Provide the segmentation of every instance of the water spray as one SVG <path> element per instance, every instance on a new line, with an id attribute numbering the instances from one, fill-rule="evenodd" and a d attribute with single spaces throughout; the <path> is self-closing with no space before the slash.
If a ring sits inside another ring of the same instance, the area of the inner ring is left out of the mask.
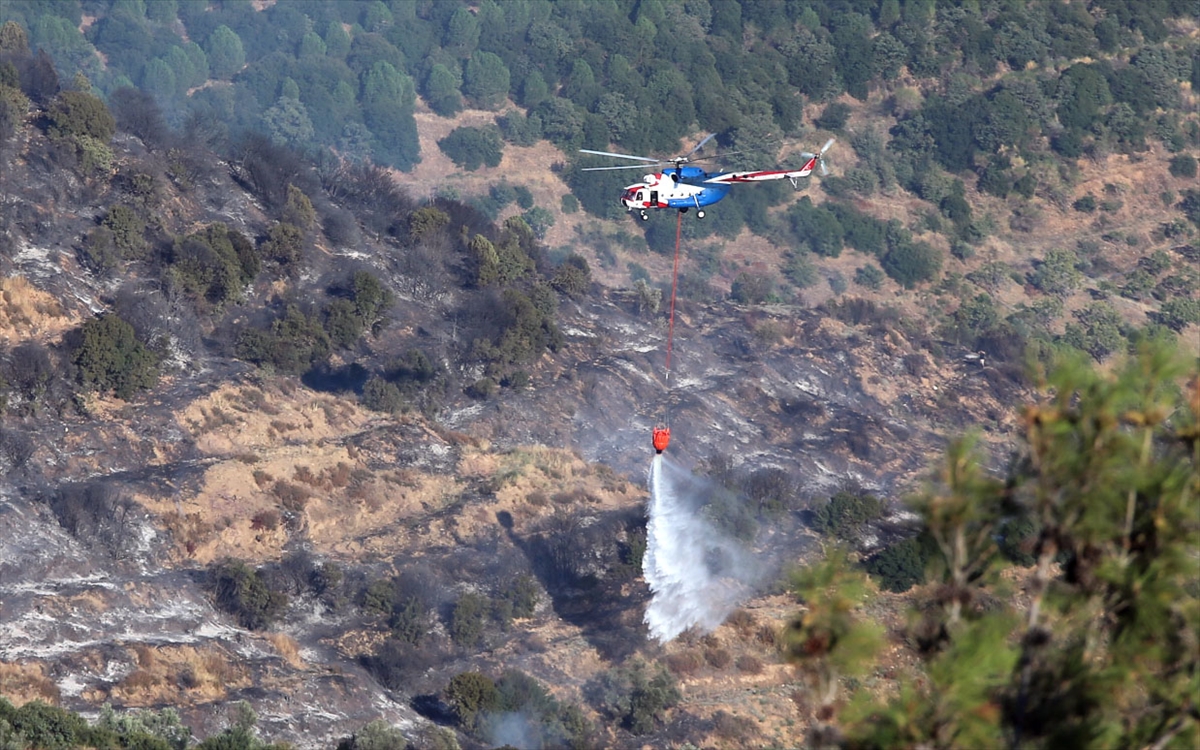
<path id="1" fill-rule="evenodd" d="M 643 617 L 653 638 L 664 644 L 691 627 L 707 633 L 715 630 L 750 592 L 761 577 L 760 565 L 740 543 L 721 531 L 704 514 L 705 498 L 712 496 L 714 487 L 711 481 L 695 476 L 659 453 L 653 459 L 649 475 L 650 499 L 648 508 L 647 547 L 643 560 L 643 573 L 653 596 Z"/>

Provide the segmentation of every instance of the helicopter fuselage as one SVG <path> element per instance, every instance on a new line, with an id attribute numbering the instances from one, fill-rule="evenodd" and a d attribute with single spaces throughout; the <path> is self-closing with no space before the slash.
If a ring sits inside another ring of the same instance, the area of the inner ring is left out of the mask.
<path id="1" fill-rule="evenodd" d="M 681 210 L 697 209 L 697 215 L 702 217 L 704 208 L 717 202 L 726 196 L 732 184 L 785 179 L 794 180 L 811 175 L 816 163 L 815 156 L 799 169 L 791 170 L 766 170 L 743 172 L 724 172 L 710 173 L 698 167 L 681 166 L 645 176 L 641 182 L 625 187 L 620 200 L 628 211 L 640 211 L 644 218 L 646 210 L 670 208 Z"/>

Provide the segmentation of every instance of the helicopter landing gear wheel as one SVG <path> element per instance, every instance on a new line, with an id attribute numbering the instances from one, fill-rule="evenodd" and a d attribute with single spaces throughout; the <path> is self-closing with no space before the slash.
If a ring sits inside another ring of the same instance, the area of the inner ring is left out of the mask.
<path id="1" fill-rule="evenodd" d="M 696 215 L 698 219 L 703 219 L 707 213 L 703 210 L 698 210 L 696 214 Z"/>
<path id="2" fill-rule="evenodd" d="M 649 217 L 647 213 L 643 211 L 643 212 L 640 213 L 640 217 L 642 221 L 647 221 Z"/>

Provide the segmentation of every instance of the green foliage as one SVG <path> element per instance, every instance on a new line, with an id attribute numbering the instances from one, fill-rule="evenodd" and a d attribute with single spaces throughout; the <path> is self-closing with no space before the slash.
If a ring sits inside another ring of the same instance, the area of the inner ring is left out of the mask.
<path id="1" fill-rule="evenodd" d="M 815 285 L 818 281 L 818 270 L 811 258 L 810 252 L 806 249 L 801 251 L 793 251 L 786 256 L 783 271 L 784 276 L 793 284 L 800 289 L 808 288 Z"/>
<path id="2" fill-rule="evenodd" d="M 100 224 L 111 231 L 114 245 L 124 257 L 130 258 L 139 256 L 146 247 L 147 243 L 143 235 L 146 226 L 144 220 L 131 208 L 120 203 L 111 208 Z"/>
<path id="3" fill-rule="evenodd" d="M 210 303 L 218 306 L 240 299 L 243 287 L 252 282 L 262 266 L 257 250 L 245 236 L 221 223 L 214 223 L 204 229 L 183 237 L 177 237 L 173 243 L 169 259 L 169 278 L 176 287 L 189 294 L 197 296 Z"/>
<path id="4" fill-rule="evenodd" d="M 363 387 L 361 402 L 365 407 L 374 411 L 390 414 L 395 414 L 405 410 L 406 402 L 398 386 L 380 377 L 376 376 L 369 379 Z"/>
<path id="5" fill-rule="evenodd" d="M 918 675 L 902 680 L 898 695 L 884 700 L 862 692 L 846 708 L 839 723 L 849 745 L 875 747 L 948 742 L 975 747 L 1006 745 L 1017 730 L 1028 747 L 1092 746 L 1190 746 L 1200 740 L 1200 722 L 1190 713 L 1200 661 L 1194 640 L 1200 621 L 1200 594 L 1195 587 L 1193 551 L 1199 541 L 1197 472 L 1200 401 L 1182 394 L 1180 379 L 1195 373 L 1168 344 L 1156 343 L 1103 373 L 1077 358 L 1059 359 L 1040 384 L 1041 396 L 1024 410 L 1024 442 L 1003 479 L 987 476 L 970 441 L 955 442 L 929 488 L 914 503 L 936 543 L 934 566 L 944 583 L 934 601 L 941 606 L 916 619 L 910 636 L 920 646 L 924 664 Z M 996 537 L 1033 565 L 1026 597 L 1010 600 L 998 586 Z"/>
<path id="6" fill-rule="evenodd" d="M 304 240 L 302 230 L 293 224 L 281 221 L 272 226 L 265 241 L 261 245 L 261 256 L 265 259 L 273 261 L 284 267 L 292 265 L 300 259 Z"/>
<path id="7" fill-rule="evenodd" d="M 443 138 L 438 140 L 438 148 L 460 167 L 468 171 L 475 171 L 482 166 L 495 167 L 499 165 L 503 154 L 503 143 L 497 129 L 493 127 L 478 128 L 470 126 L 458 126 Z"/>
<path id="8" fill-rule="evenodd" d="M 877 290 L 881 287 L 885 277 L 884 273 L 879 267 L 869 264 L 867 265 L 858 267 L 855 272 L 854 281 L 855 283 L 873 290 Z"/>
<path id="9" fill-rule="evenodd" d="M 219 25 L 209 36 L 203 46 L 209 63 L 211 73 L 215 78 L 228 80 L 241 70 L 245 63 L 246 57 L 242 42 L 238 35 L 226 25 Z"/>
<path id="10" fill-rule="evenodd" d="M 793 236 L 806 243 L 811 251 L 822 256 L 835 258 L 839 256 L 843 245 L 844 229 L 835 214 L 821 206 L 814 206 L 807 195 L 787 210 Z"/>
<path id="11" fill-rule="evenodd" d="M 730 299 L 738 304 L 749 305 L 758 305 L 775 300 L 775 280 L 772 275 L 763 273 L 742 272 L 732 282 L 730 294 Z"/>
<path id="12" fill-rule="evenodd" d="M 1114 352 L 1122 351 L 1125 347 L 1124 323 L 1118 312 L 1108 302 L 1098 301 L 1073 312 L 1078 323 L 1067 323 L 1062 339 L 1063 342 L 1075 348 L 1088 353 L 1098 360 L 1102 360 Z"/>
<path id="13" fill-rule="evenodd" d="M 110 731 L 121 738 L 122 746 L 130 748 L 136 747 L 145 749 L 158 748 L 162 750 L 186 750 L 192 738 L 192 733 L 189 727 L 184 725 L 178 712 L 172 708 L 164 708 L 160 710 L 139 710 L 117 713 L 109 704 L 104 703 L 94 726 L 98 729 Z"/>
<path id="14" fill-rule="evenodd" d="M 342 740 L 337 746 L 337 750 L 405 750 L 408 746 L 407 741 L 402 731 L 382 720 L 373 720 L 349 737 Z"/>
<path id="15" fill-rule="evenodd" d="M 1163 302 L 1157 314 L 1158 322 L 1179 333 L 1185 327 L 1192 324 L 1200 323 L 1200 301 L 1193 298 L 1174 298 Z"/>
<path id="16" fill-rule="evenodd" d="M 1030 283 L 1041 292 L 1063 298 L 1078 288 L 1082 278 L 1078 268 L 1079 260 L 1071 250 L 1046 250 L 1046 258 L 1040 262 L 1030 275 Z"/>
<path id="17" fill-rule="evenodd" d="M 491 609 L 489 600 L 484 595 L 468 592 L 459 597 L 452 611 L 449 626 L 450 635 L 456 644 L 468 649 L 474 649 L 484 637 L 486 625 Z"/>
<path id="18" fill-rule="evenodd" d="M 288 305 L 284 316 L 274 321 L 269 331 L 247 327 L 240 332 L 235 343 L 235 357 L 260 365 L 269 365 L 281 372 L 291 374 L 302 374 L 318 362 L 325 359 L 331 351 L 331 342 L 319 318 L 304 314 L 296 305 Z"/>
<path id="19" fill-rule="evenodd" d="M 807 702 L 813 709 L 814 724 L 821 725 L 828 721 L 838 700 L 838 691 L 843 678 L 859 676 L 869 669 L 882 644 L 882 630 L 878 624 L 856 617 L 854 613 L 868 601 L 867 575 L 849 565 L 848 553 L 839 547 L 828 550 L 823 560 L 792 575 L 791 587 L 804 606 L 804 610 L 788 622 L 782 634 L 781 647 L 785 657 L 797 665 L 807 693 Z"/>
<path id="20" fill-rule="evenodd" d="M 215 564 L 210 570 L 210 578 L 216 605 L 235 617 L 243 627 L 256 630 L 265 629 L 279 616 L 287 606 L 288 598 L 286 594 L 271 590 L 259 572 L 240 560 L 228 559 Z"/>
<path id="21" fill-rule="evenodd" d="M 495 684 L 489 677 L 477 672 L 463 672 L 451 679 L 445 691 L 446 699 L 454 709 L 460 723 L 469 730 L 476 728 L 481 713 L 493 711 L 500 705 L 500 695 Z"/>
<path id="22" fill-rule="evenodd" d="M 632 663 L 611 669 L 595 678 L 586 688 L 591 697 L 591 701 L 602 714 L 616 721 L 633 734 L 642 735 L 652 733 L 664 721 L 667 711 L 678 703 L 681 697 L 675 678 L 661 665 L 653 674 L 647 674 L 648 668 L 641 662 Z"/>
<path id="23" fill-rule="evenodd" d="M 842 102 L 832 102 L 825 107 L 821 115 L 814 120 L 814 125 L 824 130 L 835 131 L 841 131 L 845 126 L 851 113 L 851 108 L 846 104 Z"/>
<path id="24" fill-rule="evenodd" d="M 585 258 L 577 254 L 571 254 L 556 270 L 550 281 L 550 285 L 556 292 L 572 299 L 579 299 L 586 295 L 591 282 L 590 268 Z"/>
<path id="25" fill-rule="evenodd" d="M 1169 171 L 1172 176 L 1183 178 L 1194 178 L 1197 174 L 1197 159 L 1189 154 L 1180 154 L 1175 156 L 1170 160 Z"/>
<path id="26" fill-rule="evenodd" d="M 115 132 L 116 123 L 114 118 L 103 101 L 90 93 L 68 90 L 61 93 L 51 105 L 47 113 L 51 135 L 61 138 L 76 138 L 82 136 L 94 139 L 106 146 Z"/>
<path id="27" fill-rule="evenodd" d="M 926 537 L 914 537 L 891 544 L 873 555 L 865 561 L 864 566 L 869 575 L 877 580 L 880 587 L 885 590 L 895 592 L 903 592 L 915 585 L 919 585 L 925 582 L 925 568 L 934 550 L 928 542 Z"/>
<path id="28" fill-rule="evenodd" d="M 938 277 L 942 264 L 941 251 L 925 242 L 917 241 L 898 242 L 891 247 L 880 263 L 889 277 L 909 290 L 919 283 L 931 281 Z"/>
<path id="29" fill-rule="evenodd" d="M 466 62 L 463 78 L 463 93 L 473 100 L 478 108 L 493 110 L 498 109 L 505 103 L 510 87 L 510 73 L 503 60 L 496 54 L 489 52 L 477 52 Z"/>
<path id="30" fill-rule="evenodd" d="M 813 521 L 813 527 L 820 532 L 843 539 L 849 538 L 864 525 L 882 517 L 886 509 L 885 503 L 872 495 L 845 491 L 837 493 L 815 511 Z"/>
<path id="31" fill-rule="evenodd" d="M 115 315 L 109 314 L 88 321 L 79 329 L 77 342 L 72 348 L 72 361 L 78 370 L 78 379 L 84 387 L 101 391 L 112 391 L 118 398 L 127 399 L 137 391 L 153 388 L 158 381 L 158 358 L 139 341 L 132 326 Z"/>

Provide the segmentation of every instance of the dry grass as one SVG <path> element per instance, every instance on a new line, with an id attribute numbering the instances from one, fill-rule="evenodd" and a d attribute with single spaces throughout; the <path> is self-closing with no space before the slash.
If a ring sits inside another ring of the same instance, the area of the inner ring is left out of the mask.
<path id="1" fill-rule="evenodd" d="M 136 668 L 109 689 L 106 699 L 115 699 L 130 707 L 147 707 L 168 703 L 183 704 L 208 703 L 224 699 L 230 690 L 248 686 L 250 681 L 245 668 L 227 656 L 224 651 L 215 647 L 169 646 L 152 646 L 140 644 L 132 648 Z"/>
<path id="2" fill-rule="evenodd" d="M 298 642 L 288 634 L 271 632 L 266 634 L 266 638 L 271 644 L 279 655 L 292 667 L 298 669 L 303 669 L 306 665 L 300 655 L 300 648 Z"/>
<path id="3" fill-rule="evenodd" d="M 16 707 L 31 701 L 40 700 L 54 704 L 58 703 L 60 696 L 58 686 L 45 674 L 45 665 L 35 662 L 0 662 L 0 694 Z"/>
<path id="4" fill-rule="evenodd" d="M 73 324 L 73 317 L 68 315 L 53 296 L 32 286 L 28 280 L 20 276 L 0 278 L 0 342 L 13 343 L 32 338 L 47 339 L 56 338 Z"/>

